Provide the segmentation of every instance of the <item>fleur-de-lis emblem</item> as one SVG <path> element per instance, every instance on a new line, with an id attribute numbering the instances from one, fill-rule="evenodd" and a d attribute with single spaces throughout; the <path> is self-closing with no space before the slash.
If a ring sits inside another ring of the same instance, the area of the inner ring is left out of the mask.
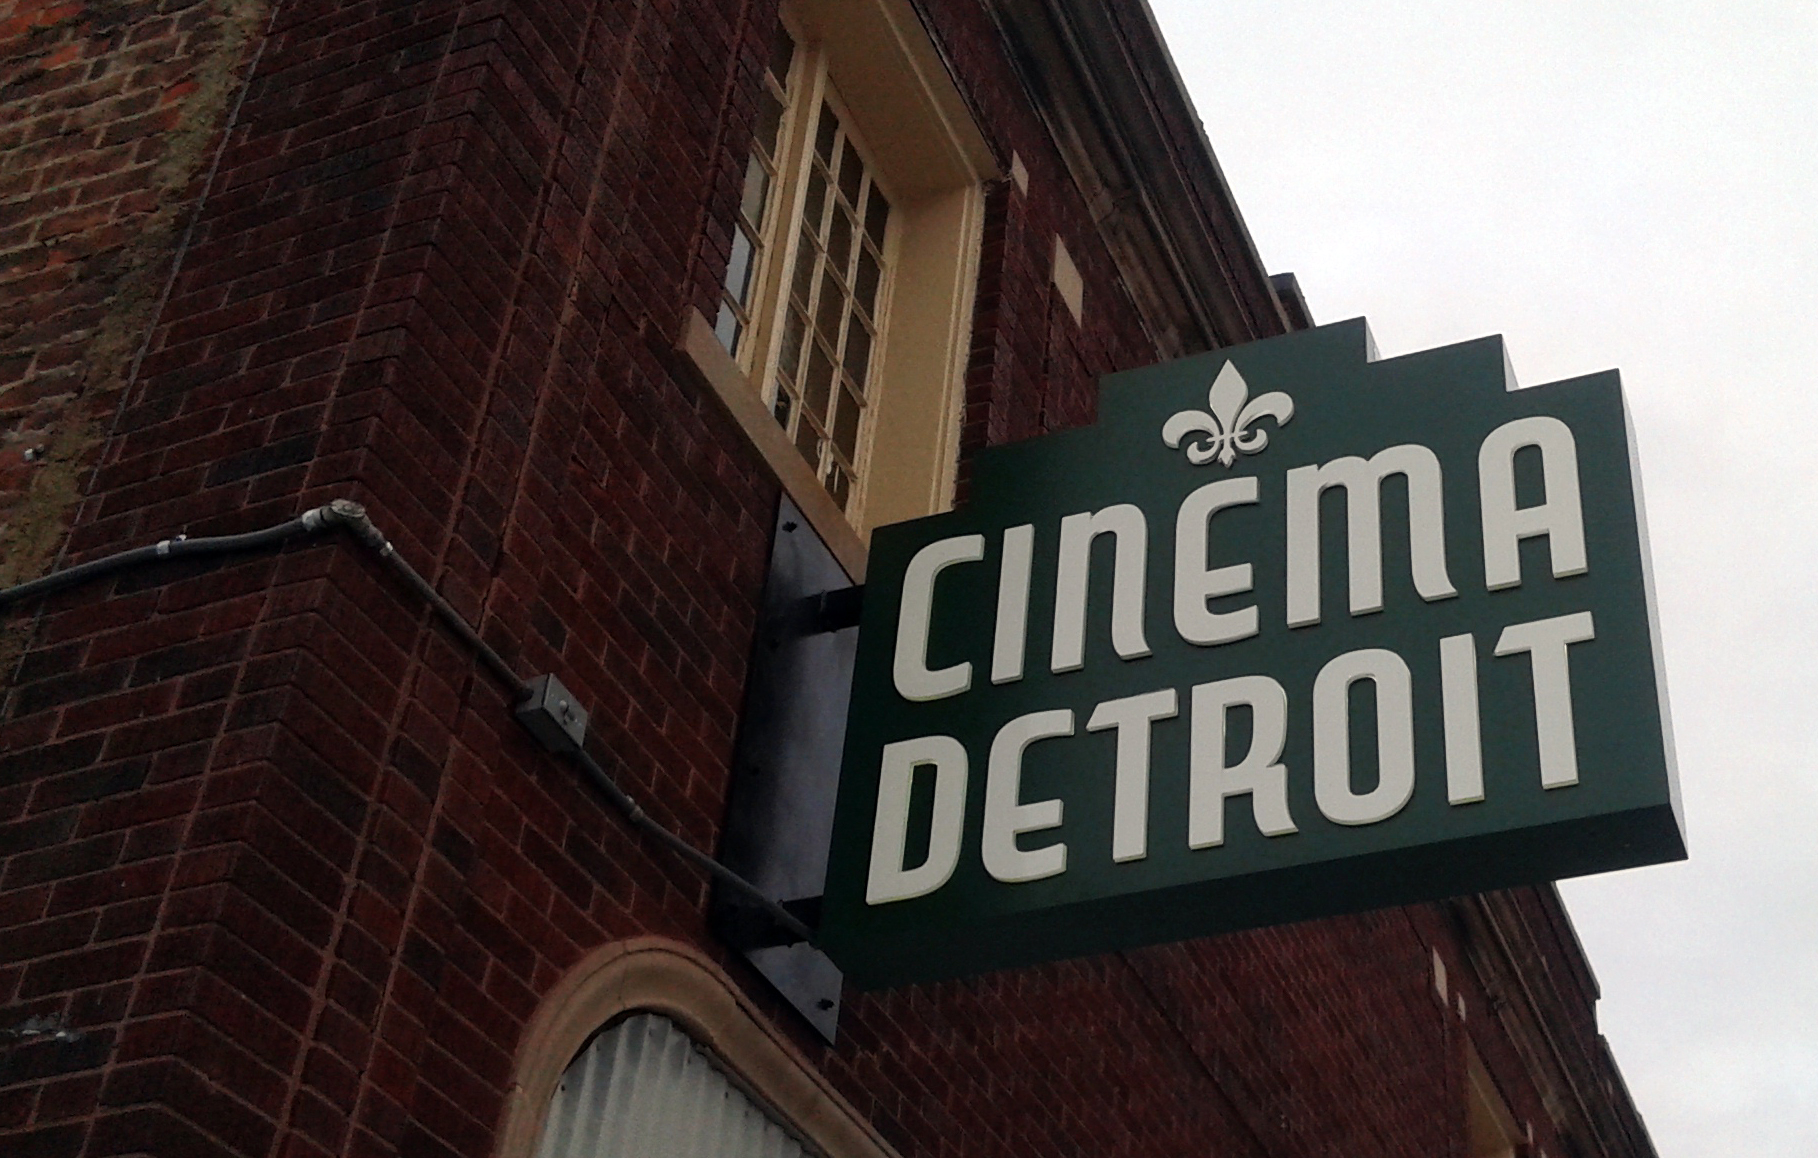
<path id="1" fill-rule="evenodd" d="M 1276 419 L 1278 426 L 1286 424 L 1293 417 L 1294 405 L 1290 396 L 1283 392 L 1268 392 L 1248 402 L 1249 387 L 1233 363 L 1227 361 L 1210 387 L 1208 398 L 1210 412 L 1187 409 L 1172 415 L 1163 426 L 1162 437 L 1168 447 L 1177 448 L 1187 439 L 1186 454 L 1193 465 L 1203 465 L 1215 458 L 1228 468 L 1239 453 L 1254 454 L 1267 447 L 1268 436 L 1262 429 L 1248 429 L 1259 418 L 1267 415 Z"/>

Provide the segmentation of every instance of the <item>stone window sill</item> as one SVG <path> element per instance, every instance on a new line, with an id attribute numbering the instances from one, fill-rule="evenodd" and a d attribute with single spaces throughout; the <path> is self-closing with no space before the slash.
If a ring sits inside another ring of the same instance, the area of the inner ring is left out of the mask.
<path id="1" fill-rule="evenodd" d="M 784 489 L 856 584 L 864 581 L 867 557 L 866 546 L 764 405 L 756 388 L 721 344 L 707 319 L 696 309 L 690 310 L 676 347 L 711 389 Z"/>

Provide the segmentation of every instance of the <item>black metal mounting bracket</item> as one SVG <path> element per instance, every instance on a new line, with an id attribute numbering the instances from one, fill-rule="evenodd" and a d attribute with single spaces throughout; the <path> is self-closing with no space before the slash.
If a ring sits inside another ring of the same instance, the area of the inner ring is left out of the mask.
<path id="1" fill-rule="evenodd" d="M 817 926 L 826 869 L 863 595 L 787 496 L 780 503 L 737 739 L 720 860 L 809 927 Z M 782 926 L 774 914 L 729 889 L 716 889 L 712 918 L 717 934 L 750 961 L 829 1043 L 836 1035 L 842 974 L 829 958 Z"/>

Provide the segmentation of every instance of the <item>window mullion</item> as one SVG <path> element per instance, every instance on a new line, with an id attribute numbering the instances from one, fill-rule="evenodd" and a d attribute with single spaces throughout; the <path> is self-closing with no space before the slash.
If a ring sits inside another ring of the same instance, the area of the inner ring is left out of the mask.
<path id="1" fill-rule="evenodd" d="M 825 57 L 818 47 L 798 42 L 795 74 L 787 120 L 786 139 L 778 151 L 778 188 L 771 226 L 771 261 L 767 267 L 754 324 L 757 329 L 749 371 L 763 398 L 785 429 L 793 433 L 795 397 L 778 384 L 781 376 L 797 383 L 802 367 L 790 365 L 787 347 L 791 329 L 789 320 L 794 276 L 803 242 L 800 222 L 807 191 L 808 160 L 811 155 L 815 116 L 827 84 Z"/>
<path id="2" fill-rule="evenodd" d="M 722 309 L 721 339 L 751 370 L 769 410 L 816 477 L 845 511 L 863 490 L 875 380 L 874 364 L 880 356 L 888 275 L 883 242 L 890 209 L 848 115 L 828 80 L 826 56 L 819 46 L 794 46 L 787 109 L 775 116 L 766 104 L 740 205 Z M 773 95 L 774 65 L 766 77 L 766 92 Z M 764 221 L 751 220 L 760 205 Z M 781 124 L 772 132 L 765 116 Z"/>

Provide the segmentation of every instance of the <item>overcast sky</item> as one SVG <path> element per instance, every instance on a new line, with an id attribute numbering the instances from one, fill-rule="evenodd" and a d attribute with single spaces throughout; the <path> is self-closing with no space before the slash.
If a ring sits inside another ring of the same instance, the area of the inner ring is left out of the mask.
<path id="1" fill-rule="evenodd" d="M 1663 1158 L 1813 1158 L 1818 1145 L 1818 754 L 1818 464 L 1818 3 L 1400 0 L 1151 0 L 1267 267 L 1298 274 L 1317 322 L 1366 315 L 1385 357 L 1501 332 L 1523 385 L 1619 367 L 1638 432 L 1692 860 L 1562 885 L 1603 990 L 1599 1018 Z"/>

